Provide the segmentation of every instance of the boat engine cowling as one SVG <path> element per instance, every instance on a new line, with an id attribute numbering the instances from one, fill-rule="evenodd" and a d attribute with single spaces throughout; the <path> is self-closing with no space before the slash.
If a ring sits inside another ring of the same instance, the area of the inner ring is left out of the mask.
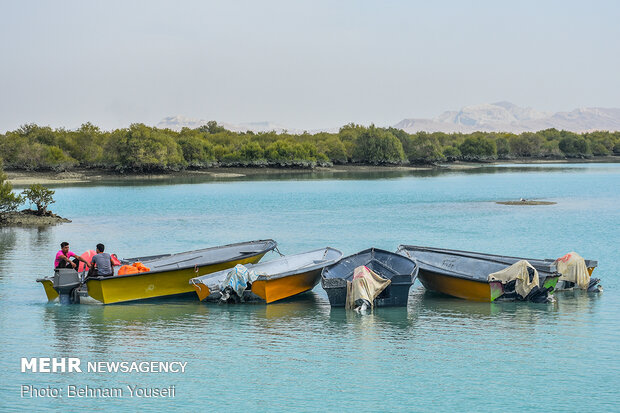
<path id="1" fill-rule="evenodd" d="M 59 293 L 59 300 L 61 304 L 79 303 L 79 296 L 74 294 L 74 290 L 80 286 L 82 282 L 79 274 L 76 270 L 67 268 L 55 269 L 53 280 L 53 288 Z"/>

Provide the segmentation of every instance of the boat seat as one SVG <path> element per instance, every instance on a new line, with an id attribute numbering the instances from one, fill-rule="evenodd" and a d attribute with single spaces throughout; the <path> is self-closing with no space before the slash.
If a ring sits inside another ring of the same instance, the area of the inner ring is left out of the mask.
<path id="1" fill-rule="evenodd" d="M 375 259 L 372 260 L 366 264 L 367 267 L 379 275 L 385 278 L 392 278 L 385 275 L 389 274 L 391 275 L 395 275 L 399 274 L 395 270 L 383 263 Z"/>
<path id="2" fill-rule="evenodd" d="M 188 258 L 181 260 L 177 260 L 173 261 L 163 262 L 159 265 L 152 265 L 153 268 L 158 268 L 171 266 L 176 265 L 183 263 L 201 258 L 201 256 L 195 256 L 193 257 Z"/>

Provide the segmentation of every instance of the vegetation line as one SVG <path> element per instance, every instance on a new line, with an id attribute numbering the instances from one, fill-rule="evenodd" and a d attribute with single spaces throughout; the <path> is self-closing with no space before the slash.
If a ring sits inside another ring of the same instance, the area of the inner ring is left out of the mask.
<path id="1" fill-rule="evenodd" d="M 161 172 L 208 168 L 217 166 L 240 167 L 285 167 L 308 168 L 338 164 L 386 165 L 431 164 L 436 162 L 506 160 L 518 158 L 546 159 L 587 158 L 601 156 L 620 155 L 620 132 L 599 131 L 581 134 L 553 129 L 518 134 L 489 132 L 459 133 L 408 133 L 399 129 L 349 124 L 340 128 L 339 133 L 292 134 L 271 132 L 261 133 L 228 131 L 212 120 L 207 125 L 194 129 L 184 128 L 180 132 L 137 124 L 111 131 L 103 131 L 90 123 L 86 123 L 76 130 L 56 129 L 31 123 L 0 135 L 0 160 L 6 169 L 37 171 L 66 171 L 75 168 L 95 168 L 120 172 Z"/>

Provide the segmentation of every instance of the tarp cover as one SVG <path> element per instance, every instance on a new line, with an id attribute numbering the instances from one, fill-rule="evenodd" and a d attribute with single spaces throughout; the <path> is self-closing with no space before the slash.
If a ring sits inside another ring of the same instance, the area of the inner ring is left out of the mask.
<path id="1" fill-rule="evenodd" d="M 515 291 L 521 296 L 525 298 L 535 286 L 539 286 L 539 276 L 537 271 L 527 260 L 521 260 L 500 271 L 488 275 L 488 281 L 500 281 L 504 284 L 511 281 L 516 280 Z M 534 269 L 534 276 L 530 282 L 528 271 L 528 267 Z"/>
<path id="2" fill-rule="evenodd" d="M 353 282 L 347 282 L 347 294 L 345 307 L 349 309 L 354 309 L 356 301 L 359 299 L 368 300 L 372 308 L 375 299 L 386 287 L 390 285 L 391 281 L 380 276 L 365 266 L 360 266 L 354 269 Z"/>
<path id="3" fill-rule="evenodd" d="M 588 289 L 590 279 L 590 275 L 587 270 L 585 259 L 575 252 L 569 252 L 569 253 L 558 259 L 555 262 L 558 272 L 563 275 L 558 279 L 560 280 L 572 282 L 579 286 L 582 289 Z"/>
<path id="4" fill-rule="evenodd" d="M 238 263 L 227 275 L 223 282 L 218 285 L 219 291 L 224 291 L 226 287 L 231 287 L 232 291 L 233 289 L 239 297 L 243 297 L 244 292 L 247 287 L 247 283 L 253 283 L 258 277 L 255 271 L 249 270 L 244 266 Z"/>

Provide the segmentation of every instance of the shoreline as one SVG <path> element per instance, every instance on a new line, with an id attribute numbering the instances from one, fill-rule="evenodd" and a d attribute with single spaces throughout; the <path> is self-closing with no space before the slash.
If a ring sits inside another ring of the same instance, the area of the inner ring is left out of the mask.
<path id="1" fill-rule="evenodd" d="M 24 209 L 26 210 L 6 212 L 0 214 L 0 228 L 5 227 L 35 227 L 48 226 L 72 222 L 71 220 L 57 215 L 51 212 L 45 215 L 37 215 L 35 211 L 28 209 Z"/>
<path id="2" fill-rule="evenodd" d="M 484 162 L 467 162 L 461 161 L 431 165 L 404 165 L 384 166 L 362 165 L 337 165 L 329 167 L 318 167 L 310 169 L 294 168 L 229 167 L 217 167 L 194 170 L 189 170 L 153 173 L 131 173 L 123 174 L 108 170 L 100 169 L 76 169 L 64 172 L 40 171 L 5 170 L 9 181 L 14 187 L 23 187 L 34 184 L 48 185 L 63 184 L 75 184 L 118 181 L 147 180 L 162 180 L 187 177 L 206 177 L 223 180 L 264 175 L 300 175 L 312 173 L 363 173 L 454 170 L 455 171 L 473 169 L 490 166 L 503 165 L 530 164 L 535 165 L 550 164 L 597 163 L 620 163 L 620 156 L 606 156 L 606 157 L 583 159 L 527 159 L 496 160 Z"/>

